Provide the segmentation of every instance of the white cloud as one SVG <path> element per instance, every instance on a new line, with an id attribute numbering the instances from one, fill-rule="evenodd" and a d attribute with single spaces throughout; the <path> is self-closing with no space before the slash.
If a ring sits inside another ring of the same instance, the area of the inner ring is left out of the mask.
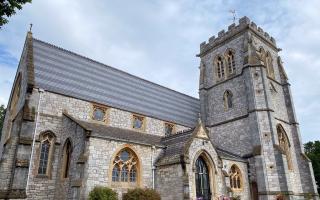
<path id="1" fill-rule="evenodd" d="M 13 17 L 0 33 L 0 48 L 4 48 L 8 54 L 19 60 L 29 22 L 34 24 L 33 32 L 35 37 L 62 47 L 144 78 L 196 97 L 198 96 L 198 70 L 199 60 L 195 56 L 199 50 L 199 44 L 228 26 L 232 22 L 229 9 L 237 9 L 239 16 L 247 15 L 277 39 L 279 46 L 283 49 L 282 56 L 291 82 L 294 99 L 304 141 L 320 139 L 317 135 L 320 131 L 318 112 L 320 111 L 317 100 L 320 95 L 318 81 L 320 77 L 320 41 L 318 37 L 320 33 L 320 14 L 318 10 L 320 2 L 316 0 L 305 2 L 296 0 L 290 1 L 267 1 L 256 3 L 249 1 L 213 1 L 209 0 L 199 1 L 182 0 L 172 1 L 167 0 L 157 1 L 89 1 L 49 1 L 34 1 L 26 6 Z M 7 77 L 0 76 L 0 103 L 7 101 L 10 89 L 1 82 L 8 80 L 12 83 L 14 70 L 10 70 L 5 66 L 1 65 L 1 71 L 9 70 L 11 75 Z M 18 66 L 10 66 L 9 68 L 15 68 Z"/>

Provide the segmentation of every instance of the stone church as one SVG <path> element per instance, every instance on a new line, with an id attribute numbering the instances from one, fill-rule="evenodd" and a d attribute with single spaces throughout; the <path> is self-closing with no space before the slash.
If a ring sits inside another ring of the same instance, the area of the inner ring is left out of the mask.
<path id="1" fill-rule="evenodd" d="M 32 37 L 32 33 L 28 31 L 8 105 L 1 141 L 0 154 L 0 199 L 87 199 L 90 192 L 95 186 L 107 186 L 117 191 L 120 196 L 130 188 L 143 187 L 153 188 L 161 194 L 162 200 L 215 200 L 222 196 L 239 197 L 243 200 L 319 199 L 317 192 L 311 163 L 304 153 L 288 80 L 275 40 L 248 18 L 243 16 L 238 23 L 230 25 L 227 31 L 220 31 L 217 37 L 210 37 L 208 41 L 200 44 L 200 53 L 196 56 L 200 58 L 199 98 L 194 98 L 135 76 Z"/>

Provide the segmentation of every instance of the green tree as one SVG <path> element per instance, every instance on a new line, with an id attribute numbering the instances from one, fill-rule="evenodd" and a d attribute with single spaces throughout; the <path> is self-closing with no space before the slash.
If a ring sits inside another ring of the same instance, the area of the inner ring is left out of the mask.
<path id="1" fill-rule="evenodd" d="M 1 104 L 0 109 L 0 141 L 1 139 L 2 129 L 5 116 L 6 110 L 6 109 L 3 104 L 2 106 Z"/>
<path id="2" fill-rule="evenodd" d="M 17 9 L 20 10 L 22 9 L 22 5 L 26 3 L 31 3 L 32 0 L 1 0 L 0 3 L 0 30 L 4 24 L 8 23 L 8 19 L 7 18 L 15 14 Z"/>
<path id="3" fill-rule="evenodd" d="M 305 144 L 304 145 L 306 155 L 308 156 L 312 163 L 315 177 L 316 181 L 318 185 L 318 193 L 320 193 L 320 157 L 320 141 L 316 141 L 312 142 L 309 142 Z"/>

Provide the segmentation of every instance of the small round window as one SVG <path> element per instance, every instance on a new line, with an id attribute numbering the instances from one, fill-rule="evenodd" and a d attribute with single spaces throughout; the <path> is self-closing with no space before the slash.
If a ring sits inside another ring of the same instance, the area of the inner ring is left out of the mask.
<path id="1" fill-rule="evenodd" d="M 93 119 L 99 121 L 104 121 L 105 117 L 105 110 L 104 110 L 100 108 L 95 108 L 93 114 Z"/>

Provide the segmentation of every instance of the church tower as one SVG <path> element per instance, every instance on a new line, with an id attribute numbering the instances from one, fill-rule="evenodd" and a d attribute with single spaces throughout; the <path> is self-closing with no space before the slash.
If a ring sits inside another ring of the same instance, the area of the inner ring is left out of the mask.
<path id="1" fill-rule="evenodd" d="M 199 89 L 202 119 L 209 131 L 211 140 L 217 149 L 221 149 L 240 156 L 248 160 L 250 186 L 253 199 L 283 199 L 303 199 L 307 197 L 318 198 L 313 172 L 310 160 L 305 156 L 299 130 L 299 125 L 296 118 L 289 83 L 281 59 L 278 55 L 279 49 L 276 44 L 275 40 L 254 23 L 246 17 L 239 19 L 239 25 L 233 24 L 228 27 L 228 31 L 223 30 L 218 33 L 218 37 L 211 37 L 208 42 L 200 43 L 200 52 L 197 56 L 201 59 L 200 66 L 200 74 Z"/>

